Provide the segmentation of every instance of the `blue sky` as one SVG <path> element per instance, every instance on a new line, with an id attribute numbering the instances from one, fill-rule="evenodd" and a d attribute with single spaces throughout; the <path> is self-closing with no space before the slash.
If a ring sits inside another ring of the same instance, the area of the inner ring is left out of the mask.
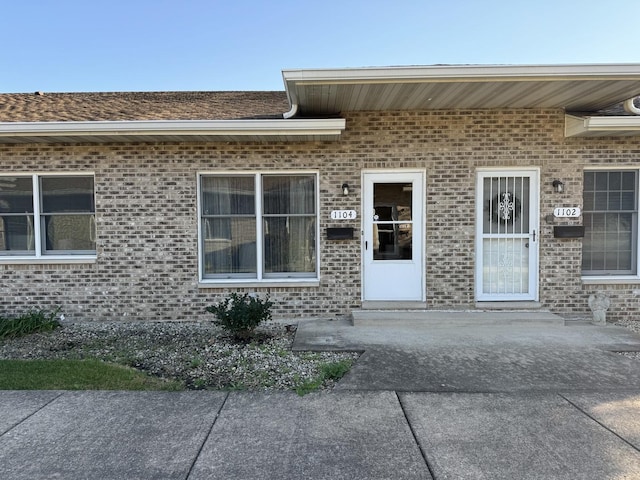
<path id="1" fill-rule="evenodd" d="M 640 0 L 389 0 L 324 0 L 320 1 L 288 0 L 112 0 L 108 1 L 44 0 L 5 0 L 0 11 L 0 92 L 148 91 L 153 90 L 283 90 L 281 69 L 443 64 L 640 63 Z"/>

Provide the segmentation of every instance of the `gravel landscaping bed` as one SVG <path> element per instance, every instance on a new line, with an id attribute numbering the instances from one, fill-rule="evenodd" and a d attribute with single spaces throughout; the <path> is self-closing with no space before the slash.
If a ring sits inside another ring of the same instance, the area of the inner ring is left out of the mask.
<path id="1" fill-rule="evenodd" d="M 640 321 L 636 320 L 621 320 L 623 321 L 616 322 L 615 325 L 624 327 L 629 329 L 635 332 L 636 333 L 640 334 Z"/>
<path id="2" fill-rule="evenodd" d="M 128 365 L 156 376 L 180 381 L 189 389 L 291 390 L 320 379 L 323 366 L 340 362 L 352 363 L 358 358 L 359 353 L 311 352 L 291 352 L 295 327 L 276 322 L 269 322 L 257 328 L 254 340 L 249 343 L 238 343 L 219 328 L 210 323 L 161 322 L 138 323 L 111 322 L 107 323 L 78 323 L 66 324 L 52 332 L 38 333 L 18 338 L 0 340 L 0 359 L 78 359 L 93 358 Z M 316 388 L 331 389 L 336 380 L 326 379 Z"/>
<path id="3" fill-rule="evenodd" d="M 623 320 L 616 323 L 615 325 L 624 327 L 629 329 L 633 331 L 638 334 L 640 334 L 640 321 L 634 320 Z M 617 352 L 621 355 L 626 357 L 635 359 L 640 360 L 640 352 Z"/>

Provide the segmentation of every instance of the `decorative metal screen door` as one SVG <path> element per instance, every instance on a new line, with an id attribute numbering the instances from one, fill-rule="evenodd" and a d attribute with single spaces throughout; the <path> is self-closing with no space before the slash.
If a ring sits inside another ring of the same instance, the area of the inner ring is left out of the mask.
<path id="1" fill-rule="evenodd" d="M 363 301 L 423 301 L 425 297 L 424 280 L 423 226 L 424 222 L 423 213 L 424 198 L 423 193 L 424 173 L 409 171 L 386 171 L 382 173 L 363 173 L 363 252 Z"/>
<path id="2" fill-rule="evenodd" d="M 478 301 L 525 301 L 537 300 L 538 290 L 538 192 L 539 186 L 537 170 L 495 170 L 478 172 L 476 219 L 477 228 L 476 269 L 476 296 Z"/>

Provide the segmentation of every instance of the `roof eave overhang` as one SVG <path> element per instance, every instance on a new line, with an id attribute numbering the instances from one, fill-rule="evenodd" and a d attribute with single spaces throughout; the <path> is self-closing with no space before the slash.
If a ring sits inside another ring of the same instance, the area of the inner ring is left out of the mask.
<path id="1" fill-rule="evenodd" d="M 93 121 L 63 122 L 8 122 L 0 123 L 0 143 L 114 143 L 137 142 L 297 142 L 334 141 L 339 138 L 346 127 L 346 119 L 338 118 L 325 119 L 225 120 L 215 120 Z"/>
<path id="2" fill-rule="evenodd" d="M 489 109 L 508 108 L 557 108 L 569 111 L 596 111 L 640 94 L 640 64 L 568 64 L 560 65 L 452 65 L 348 68 L 342 69 L 289 69 L 282 72 L 289 100 L 303 115 L 337 113 L 351 111 L 374 110 Z"/>
<path id="3" fill-rule="evenodd" d="M 640 136 L 640 116 L 579 116 L 567 114 L 565 117 L 565 137 L 600 137 L 623 136 Z"/>

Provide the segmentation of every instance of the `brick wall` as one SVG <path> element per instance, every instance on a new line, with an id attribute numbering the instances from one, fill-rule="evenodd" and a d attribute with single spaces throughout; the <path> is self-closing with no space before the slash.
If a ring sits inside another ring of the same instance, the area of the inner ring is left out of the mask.
<path id="1" fill-rule="evenodd" d="M 321 282 L 319 287 L 264 287 L 245 290 L 271 294 L 276 316 L 331 316 L 343 314 L 360 305 L 360 239 L 327 242 L 324 231 L 329 226 L 352 226 L 360 231 L 362 169 L 401 168 L 424 168 L 426 172 L 426 274 L 428 308 L 468 308 L 474 304 L 475 170 L 481 167 L 539 167 L 541 172 L 540 299 L 543 305 L 561 314 L 588 315 L 587 297 L 598 289 L 612 294 L 611 319 L 640 313 L 640 285 L 582 285 L 580 278 L 581 240 L 553 239 L 552 225 L 544 222 L 555 206 L 582 206 L 582 171 L 585 166 L 618 165 L 640 166 L 640 141 L 637 137 L 601 139 L 567 139 L 563 137 L 564 114 L 557 110 L 503 111 L 399 112 L 347 114 L 347 130 L 337 142 L 296 144 L 232 144 L 222 143 L 74 145 L 0 145 L 0 172 L 95 172 L 97 255 L 96 264 L 66 265 L 0 265 L 2 292 L 0 313 L 11 313 L 31 307 L 61 307 L 70 318 L 92 320 L 139 320 L 204 319 L 203 308 L 228 292 L 218 288 L 198 288 L 196 173 L 207 171 L 310 169 L 320 171 Z M 329 212 L 335 209 L 357 209 L 359 219 L 350 223 L 330 221 Z M 554 193 L 550 182 L 557 177 L 566 184 L 565 194 Z M 345 181 L 353 188 L 350 196 L 343 196 L 340 187 Z M 581 219 L 556 220 L 556 224 L 580 224 Z"/>

